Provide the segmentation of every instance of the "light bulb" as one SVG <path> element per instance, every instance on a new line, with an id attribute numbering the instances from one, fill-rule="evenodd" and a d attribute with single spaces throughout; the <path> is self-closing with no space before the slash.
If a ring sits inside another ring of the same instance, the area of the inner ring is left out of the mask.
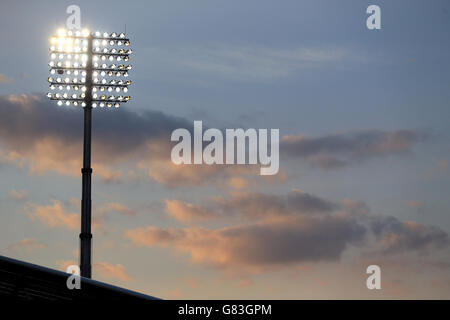
<path id="1" fill-rule="evenodd" d="M 65 37 L 66 35 L 66 30 L 62 28 L 60 29 L 58 29 L 57 33 L 59 37 Z"/>

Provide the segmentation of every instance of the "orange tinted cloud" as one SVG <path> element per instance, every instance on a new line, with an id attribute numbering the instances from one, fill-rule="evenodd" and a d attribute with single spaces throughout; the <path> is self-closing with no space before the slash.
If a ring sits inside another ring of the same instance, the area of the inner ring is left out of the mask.
<path id="1" fill-rule="evenodd" d="M 259 166 L 195 165 L 187 165 L 175 166 L 170 159 L 170 151 L 173 144 L 170 140 L 171 132 L 177 128 L 191 128 L 192 124 L 188 120 L 167 115 L 161 112 L 147 111 L 138 114 L 123 108 L 112 112 L 102 113 L 101 117 L 94 117 L 95 124 L 93 135 L 93 160 L 94 174 L 98 174 L 105 182 L 119 182 L 145 175 L 160 183 L 171 186 L 192 185 L 201 185 L 207 183 L 229 184 L 232 188 L 243 189 L 247 183 L 242 179 L 259 176 Z M 0 139 L 6 148 L 1 152 L 2 159 L 20 167 L 28 167 L 32 173 L 43 173 L 49 171 L 54 171 L 64 175 L 79 176 L 81 167 L 82 133 L 81 110 L 74 108 L 58 108 L 44 97 L 33 95 L 0 96 Z M 355 132 L 327 135 L 318 137 L 284 136 L 280 145 L 280 153 L 290 158 L 305 158 L 311 165 L 324 169 L 328 169 L 361 162 L 372 158 L 409 153 L 417 143 L 423 140 L 425 134 L 411 130 L 383 131 L 376 130 L 365 130 Z M 288 176 L 283 170 L 276 177 L 262 178 L 265 182 L 278 183 L 285 181 Z M 133 174 L 124 173 L 124 165 L 128 167 Z"/>
<path id="2" fill-rule="evenodd" d="M 40 205 L 32 203 L 27 203 L 24 209 L 28 212 L 28 216 L 34 221 L 36 220 L 49 227 L 60 227 L 75 230 L 80 228 L 80 220 L 79 207 L 75 205 L 76 209 L 76 213 L 70 211 L 73 206 L 74 198 L 70 201 L 63 203 L 57 200 L 52 200 L 52 205 Z M 101 231 L 110 214 L 114 212 L 129 216 L 137 216 L 137 211 L 118 202 L 108 202 L 98 206 L 94 206 L 93 210 L 95 214 L 92 221 L 92 229 Z M 75 199 L 77 205 L 79 202 Z"/>
<path id="3" fill-rule="evenodd" d="M 318 218 L 303 216 L 275 222 L 248 224 L 216 229 L 209 229 L 197 227 L 179 229 L 175 228 L 166 229 L 154 227 L 138 228 L 126 231 L 125 235 L 134 245 L 144 247 L 158 246 L 171 248 L 176 251 L 189 254 L 193 263 L 198 263 L 225 269 L 244 269 L 248 272 L 257 272 L 266 267 L 282 266 L 310 261 L 337 260 L 348 245 L 360 241 L 365 234 L 365 228 L 352 219 L 341 217 L 328 217 Z"/>
<path id="4" fill-rule="evenodd" d="M 198 185 L 214 182 L 223 183 L 222 180 L 243 175 L 259 175 L 257 166 L 195 165 L 175 165 L 171 162 L 170 151 L 173 144 L 170 140 L 171 131 L 180 127 L 190 128 L 191 124 L 183 119 L 166 115 L 160 112 L 149 111 L 139 114 L 124 109 L 106 113 L 94 118 L 95 124 L 92 139 L 93 174 L 101 177 L 104 182 L 121 182 L 127 179 L 140 179 L 145 176 L 167 186 Z M 4 149 L 0 150 L 2 161 L 24 168 L 28 168 L 31 173 L 42 174 L 50 171 L 69 176 L 78 177 L 82 166 L 82 123 L 81 110 L 74 108 L 59 108 L 42 96 L 20 95 L 12 96 L 0 97 L 0 140 L 4 145 Z"/>
<path id="5" fill-rule="evenodd" d="M 9 197 L 14 200 L 21 202 L 26 201 L 28 198 L 27 192 L 24 190 L 18 190 L 12 189 L 14 190 L 11 190 Z"/>
<path id="6" fill-rule="evenodd" d="M 331 212 L 339 208 L 339 204 L 321 198 L 295 189 L 286 195 L 267 194 L 255 192 L 233 192 L 230 197 L 226 198 L 222 197 L 215 197 L 204 201 L 200 204 L 187 203 L 176 200 L 165 200 L 166 204 L 166 211 L 169 216 L 181 222 L 190 224 L 194 222 L 200 222 L 216 218 L 224 218 L 237 217 L 259 221 L 269 218 L 283 218 L 284 216 L 306 214 Z"/>
<path id="7" fill-rule="evenodd" d="M 134 216 L 138 214 L 138 212 L 137 211 L 122 204 L 118 202 L 110 202 L 103 204 L 100 209 L 100 211 L 104 211 L 109 212 L 114 211 L 124 215 L 130 216 Z"/>
<path id="8" fill-rule="evenodd" d="M 4 147 L 1 151 L 2 160 L 23 168 L 28 167 L 31 173 L 43 173 L 51 171 L 70 176 L 79 176 L 82 165 L 82 113 L 80 109 L 72 108 L 59 108 L 43 97 L 31 95 L 13 95 L 9 96 L 0 96 L 0 140 Z M 181 126 L 182 121 L 165 115 L 159 112 L 148 112 L 143 115 L 139 115 L 125 110 L 115 110 L 111 113 L 103 113 L 99 118 L 94 118 L 95 124 L 93 133 L 92 152 L 94 172 L 108 182 L 120 182 L 124 177 L 123 171 L 118 168 L 118 164 L 136 164 L 141 158 L 156 159 L 163 157 L 170 160 L 170 133 L 172 129 Z"/>
<path id="9" fill-rule="evenodd" d="M 125 269 L 123 265 L 119 264 L 112 264 L 105 262 L 94 263 L 94 272 L 100 276 L 101 278 L 108 279 L 117 279 L 121 281 L 127 282 L 131 280 L 132 279 L 128 274 Z"/>
<path id="10" fill-rule="evenodd" d="M 78 229 L 80 224 L 80 215 L 77 213 L 71 213 L 66 211 L 64 207 L 60 202 L 56 200 L 52 200 L 52 205 L 47 205 L 42 206 L 34 204 L 27 204 L 28 216 L 33 220 L 37 220 L 46 225 L 50 227 L 61 227 L 73 230 Z"/>
<path id="11" fill-rule="evenodd" d="M 255 165 L 245 166 L 247 165 L 206 165 L 208 164 L 194 165 L 184 164 L 176 165 L 171 161 L 170 156 L 165 159 L 152 159 L 138 162 L 138 168 L 145 171 L 149 177 L 158 182 L 169 186 L 174 187 L 189 185 L 200 186 L 208 183 L 225 184 L 227 179 L 232 179 L 237 177 L 250 176 L 259 177 L 259 167 Z"/>
<path id="12" fill-rule="evenodd" d="M 211 213 L 204 209 L 200 206 L 195 205 L 191 203 L 188 203 L 175 200 L 169 200 L 165 199 L 166 206 L 166 210 L 167 214 L 179 221 L 187 224 L 191 224 L 195 222 L 207 220 L 211 219 L 213 217 Z"/>
<path id="13" fill-rule="evenodd" d="M 266 268 L 294 265 L 323 261 L 338 260 L 349 245 L 369 249 L 374 253 L 382 256 L 399 253 L 428 252 L 448 247 L 449 240 L 448 234 L 440 228 L 407 221 L 403 222 L 394 217 L 373 214 L 366 204 L 345 199 L 341 202 L 335 202 L 295 189 L 289 193 L 280 195 L 249 192 L 231 193 L 231 197 L 213 197 L 198 204 L 173 200 L 166 200 L 166 213 L 178 221 L 191 225 L 218 218 L 238 218 L 241 224 L 232 226 L 213 229 L 201 227 L 173 228 L 143 227 L 127 230 L 124 235 L 137 247 L 145 247 L 160 246 L 189 255 L 192 262 L 223 269 L 251 273 L 257 273 Z"/>
<path id="14" fill-rule="evenodd" d="M 78 263 L 76 261 L 72 260 L 68 260 L 60 259 L 62 260 L 57 260 L 56 263 L 55 263 L 58 269 L 64 272 L 66 272 L 68 267 L 72 265 L 78 265 Z"/>
<path id="15" fill-rule="evenodd" d="M 8 249 L 13 252 L 17 253 L 24 252 L 27 254 L 29 254 L 35 251 L 36 250 L 48 247 L 49 246 L 45 243 L 31 238 L 26 238 L 22 240 L 14 243 L 8 246 Z"/>

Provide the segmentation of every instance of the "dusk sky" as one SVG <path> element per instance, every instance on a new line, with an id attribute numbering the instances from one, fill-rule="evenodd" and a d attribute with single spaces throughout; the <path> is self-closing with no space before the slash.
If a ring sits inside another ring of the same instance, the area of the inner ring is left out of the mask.
<path id="1" fill-rule="evenodd" d="M 1 69 L 0 76 L 0 254 L 64 271 L 69 264 L 78 264 L 79 249 L 83 113 L 80 107 L 60 107 L 44 96 L 48 91 L 49 37 L 66 24 L 66 8 L 73 3 L 81 7 L 81 26 L 92 31 L 126 32 L 132 43 L 130 101 L 117 109 L 93 109 L 93 278 L 158 297 L 172 299 L 369 299 L 450 298 L 450 60 L 450 1 L 313 0 L 301 1 L 21 1 L 3 0 L 0 4 Z M 193 120 L 202 120 L 205 128 L 280 129 L 280 170 L 276 176 L 260 176 L 259 165 L 173 165 L 170 156 L 172 131 L 179 128 L 193 129 Z M 366 289 L 366 267 L 375 264 L 382 268 L 382 290 Z M 368 30 L 366 8 L 373 3 L 381 7 L 381 30 Z"/>

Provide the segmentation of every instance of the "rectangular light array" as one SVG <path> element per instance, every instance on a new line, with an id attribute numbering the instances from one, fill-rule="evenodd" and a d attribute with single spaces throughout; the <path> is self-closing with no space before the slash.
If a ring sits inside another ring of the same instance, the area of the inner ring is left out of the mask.
<path id="1" fill-rule="evenodd" d="M 124 103 L 130 100 L 130 96 L 126 95 L 131 81 L 127 79 L 128 73 L 132 66 L 124 63 L 129 62 L 129 56 L 133 51 L 127 48 L 131 44 L 124 34 L 94 32 L 92 34 L 87 30 L 73 32 L 60 29 L 57 37 L 50 38 L 50 76 L 48 80 L 52 91 L 46 95 L 52 100 L 57 100 L 59 105 L 80 105 L 84 107 L 89 103 L 94 107 L 119 107 L 120 103 Z"/>

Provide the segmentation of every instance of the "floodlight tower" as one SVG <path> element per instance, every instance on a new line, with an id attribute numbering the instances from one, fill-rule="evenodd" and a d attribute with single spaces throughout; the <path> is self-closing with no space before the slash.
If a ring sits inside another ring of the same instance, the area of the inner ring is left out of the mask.
<path id="1" fill-rule="evenodd" d="M 92 174 L 91 161 L 91 144 L 92 110 L 97 107 L 118 108 L 121 104 L 130 100 L 130 96 L 126 95 L 131 81 L 126 79 L 132 66 L 123 64 L 122 61 L 128 62 L 132 50 L 128 48 L 131 41 L 122 33 L 102 33 L 98 32 L 92 33 L 88 30 L 74 31 L 59 29 L 57 35 L 50 38 L 50 75 L 48 79 L 51 91 L 46 95 L 52 100 L 56 100 L 59 106 L 65 105 L 81 106 L 84 111 L 84 131 L 82 181 L 81 220 L 80 247 L 80 266 L 81 276 L 91 278 L 91 241 L 92 237 L 91 228 L 91 178 Z"/>

